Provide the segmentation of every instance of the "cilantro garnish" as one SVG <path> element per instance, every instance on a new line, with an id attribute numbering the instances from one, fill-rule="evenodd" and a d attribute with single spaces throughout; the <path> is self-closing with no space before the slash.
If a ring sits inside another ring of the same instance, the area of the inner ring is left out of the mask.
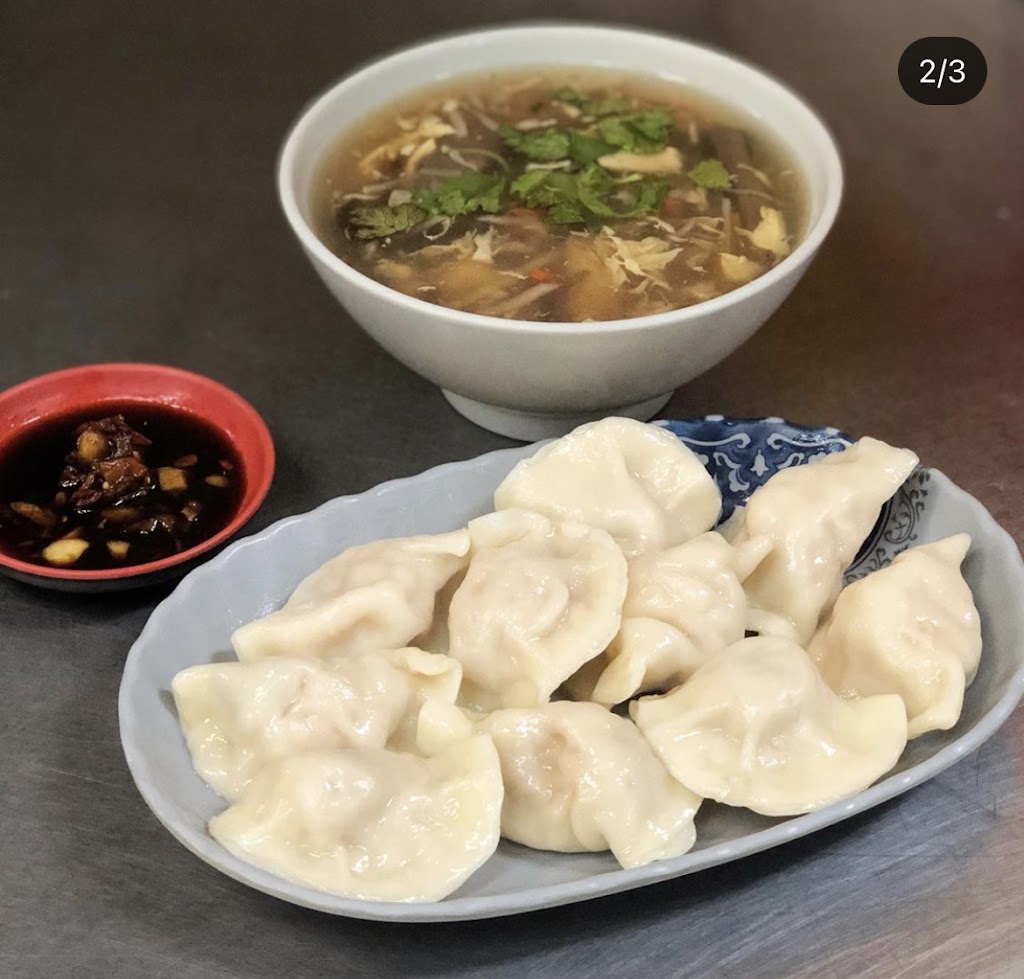
<path id="1" fill-rule="evenodd" d="M 670 112 L 661 108 L 652 108 L 624 117 L 627 124 L 647 139 L 661 143 L 667 142 L 668 134 L 672 124 L 672 116 Z"/>
<path id="2" fill-rule="evenodd" d="M 596 133 L 552 127 L 523 131 L 504 124 L 499 130 L 505 145 L 510 149 L 536 162 L 551 162 L 564 159 L 570 159 L 584 166 L 594 163 L 602 156 L 620 150 L 645 154 L 659 152 L 666 147 L 673 117 L 666 109 L 654 108 L 632 113 L 607 115 L 596 123 Z M 560 89 L 554 95 L 571 94 L 573 98 L 572 104 L 580 104 L 580 96 L 571 89 Z M 604 100 L 609 106 L 614 100 Z"/>
<path id="3" fill-rule="evenodd" d="M 627 112 L 630 108 L 629 102 L 621 99 L 596 99 L 585 101 L 580 108 L 585 115 L 599 116 L 604 116 L 618 113 Z"/>
<path id="4" fill-rule="evenodd" d="M 374 206 L 354 208 L 350 213 L 349 221 L 357 227 L 356 236 L 363 239 L 386 237 L 399 232 L 408 230 L 428 218 L 429 212 L 424 208 L 414 203 L 405 203 L 394 207 L 382 206 Z"/>
<path id="5" fill-rule="evenodd" d="M 374 206 L 355 208 L 350 212 L 349 221 L 357 227 L 356 237 L 363 239 L 386 237 L 409 229 L 431 217 L 438 216 L 456 217 L 482 211 L 492 214 L 500 210 L 506 182 L 504 177 L 475 172 L 471 172 L 447 180 L 434 187 L 414 191 L 412 201 L 394 206 Z"/>
<path id="6" fill-rule="evenodd" d="M 414 191 L 413 203 L 432 213 L 455 217 L 480 211 L 494 213 L 500 210 L 502 193 L 505 187 L 505 178 L 478 172 L 469 172 L 445 181 L 434 188 Z"/>
<path id="7" fill-rule="evenodd" d="M 577 163 L 586 166 L 597 162 L 600 157 L 616 152 L 616 147 L 600 138 L 589 136 L 574 131 L 570 133 L 569 157 Z"/>
<path id="8" fill-rule="evenodd" d="M 570 134 L 562 129 L 548 128 L 523 131 L 508 125 L 501 125 L 499 132 L 506 146 L 532 160 L 540 162 L 550 162 L 566 158 L 569 152 Z"/>
<path id="9" fill-rule="evenodd" d="M 597 129 L 602 139 L 613 146 L 627 151 L 645 154 L 659 152 L 665 148 L 672 123 L 671 113 L 663 109 L 655 108 L 625 115 L 612 116 L 597 122 Z"/>
<path id="10" fill-rule="evenodd" d="M 731 178 L 728 171 L 720 160 L 713 158 L 709 158 L 701 161 L 688 171 L 687 175 L 697 186 L 707 189 L 728 189 L 731 185 Z"/>
<path id="11" fill-rule="evenodd" d="M 639 183 L 636 198 L 634 205 L 633 214 L 656 212 L 661 208 L 668 188 L 666 183 L 661 180 L 646 180 Z"/>
<path id="12" fill-rule="evenodd" d="M 562 87 L 552 92 L 552 99 L 577 107 L 585 115 L 598 117 L 618 113 L 627 112 L 631 105 L 624 99 L 595 99 L 587 98 L 571 87 Z"/>
<path id="13" fill-rule="evenodd" d="M 550 162 L 567 159 L 584 166 L 596 163 L 601 156 L 616 152 L 618 147 L 598 137 L 586 135 L 578 131 L 553 128 L 524 132 L 508 128 L 508 134 L 503 129 L 502 135 L 508 147 L 535 162 Z"/>
<path id="14" fill-rule="evenodd" d="M 519 197 L 530 207 L 546 207 L 548 220 L 555 224 L 597 223 L 606 218 L 622 218 L 655 211 L 659 208 L 667 188 L 663 181 L 638 179 L 624 183 L 599 166 L 590 166 L 578 173 L 569 173 L 562 171 L 529 171 L 510 185 L 511 194 Z"/>
<path id="15" fill-rule="evenodd" d="M 509 189 L 512 194 L 525 200 L 529 207 L 547 206 L 554 201 L 543 199 L 551 193 L 550 186 L 560 178 L 567 175 L 548 170 L 539 169 L 527 171 L 512 181 Z"/>
<path id="16" fill-rule="evenodd" d="M 606 199 L 610 191 L 615 187 L 614 180 L 604 169 L 598 166 L 588 168 L 581 173 L 577 179 L 576 191 L 581 204 L 587 208 L 592 214 L 602 217 L 616 217 L 619 213 Z"/>
<path id="17" fill-rule="evenodd" d="M 547 212 L 547 220 L 553 224 L 571 224 L 584 223 L 587 219 L 586 213 L 579 201 L 566 200 L 553 205 Z"/>
<path id="18" fill-rule="evenodd" d="M 471 171 L 429 187 L 414 190 L 407 202 L 392 207 L 381 205 L 354 208 L 347 213 L 354 236 L 361 239 L 384 238 L 411 229 L 429 219 L 441 216 L 455 218 L 481 212 L 500 212 L 509 195 L 532 208 L 545 208 L 548 221 L 557 224 L 591 224 L 658 211 L 666 191 L 666 183 L 637 173 L 613 174 L 598 164 L 601 158 L 621 150 L 643 154 L 660 152 L 666 147 L 673 117 L 666 109 L 654 108 L 630 112 L 628 103 L 620 99 L 591 99 L 568 87 L 553 92 L 551 98 L 578 107 L 585 115 L 597 118 L 578 128 L 547 127 L 524 131 L 505 124 L 498 129 L 504 145 L 504 156 L 477 147 L 463 150 L 490 157 L 508 172 L 510 164 L 522 168 L 522 158 L 537 164 L 564 161 L 557 169 L 528 169 L 510 182 L 507 176 Z M 690 173 L 691 180 L 703 186 L 728 186 L 729 176 L 718 160 L 703 160 Z"/>
<path id="19" fill-rule="evenodd" d="M 556 101 L 560 101 L 572 105 L 579 107 L 586 100 L 580 93 L 570 86 L 564 86 L 554 90 L 551 94 L 551 98 Z"/>

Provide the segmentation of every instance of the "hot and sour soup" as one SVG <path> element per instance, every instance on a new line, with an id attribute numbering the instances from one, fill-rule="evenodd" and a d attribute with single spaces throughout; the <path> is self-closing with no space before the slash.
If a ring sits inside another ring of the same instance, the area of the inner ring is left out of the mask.
<path id="1" fill-rule="evenodd" d="M 453 83 L 392 105 L 340 137 L 320 165 L 312 200 L 315 229 L 327 246 L 354 268 L 403 293 L 448 307 L 511 319 L 577 322 L 643 316 L 691 305 L 723 294 L 765 273 L 790 253 L 802 225 L 800 177 L 772 141 L 736 112 L 678 86 L 604 72 L 560 73 L 536 71 Z"/>

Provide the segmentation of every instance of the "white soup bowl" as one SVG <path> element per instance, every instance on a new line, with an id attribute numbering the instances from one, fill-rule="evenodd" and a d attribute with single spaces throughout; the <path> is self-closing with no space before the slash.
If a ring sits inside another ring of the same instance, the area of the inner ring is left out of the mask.
<path id="1" fill-rule="evenodd" d="M 613 414 L 648 419 L 666 403 L 674 389 L 718 363 L 749 338 L 771 315 L 799 281 L 833 223 L 841 199 L 843 179 L 839 155 L 829 131 L 801 99 L 770 76 L 734 58 L 698 44 L 654 34 L 615 28 L 554 23 L 485 30 L 448 37 L 406 49 L 369 65 L 337 83 L 306 108 L 287 137 L 279 160 L 278 189 L 286 217 L 318 274 L 356 322 L 401 363 L 440 386 L 455 409 L 484 428 L 526 441 L 562 434 L 586 420 Z M 564 68 L 599 68 L 681 84 L 739 110 L 777 141 L 801 173 L 806 197 L 804 228 L 791 254 L 764 275 L 720 297 L 669 312 L 623 320 L 578 323 L 517 321 L 453 310 L 405 295 L 360 273 L 330 251 L 313 230 L 311 210 L 314 180 L 323 158 L 342 133 L 393 101 L 448 79 L 538 66 Z"/>

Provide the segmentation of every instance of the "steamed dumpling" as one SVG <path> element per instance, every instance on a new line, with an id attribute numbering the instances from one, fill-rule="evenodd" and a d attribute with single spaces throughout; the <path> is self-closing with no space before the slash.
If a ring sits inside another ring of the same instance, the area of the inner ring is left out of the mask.
<path id="1" fill-rule="evenodd" d="M 311 752 L 276 760 L 259 771 L 238 801 L 209 822 L 209 833 L 237 857 L 294 882 L 334 894 L 358 899 L 412 902 L 440 900 L 459 887 L 497 848 L 503 792 L 499 761 L 491 738 L 480 735 L 452 743 L 430 758 L 380 749 L 353 749 Z"/>
<path id="2" fill-rule="evenodd" d="M 896 557 L 892 563 L 843 589 L 830 618 L 815 637 L 810 651 L 827 683 L 841 695 L 857 697 L 886 693 L 900 694 L 906 705 L 910 738 L 954 726 L 961 713 L 965 687 L 975 678 L 982 647 L 979 616 L 970 589 L 959 570 L 971 542 L 968 534 L 959 534 L 937 542 L 913 548 Z"/>
<path id="3" fill-rule="evenodd" d="M 463 664 L 463 698 L 468 704 L 485 709 L 506 706 L 531 706 L 547 701 L 554 690 L 576 670 L 603 650 L 618 631 L 626 585 L 626 561 L 616 544 L 604 530 L 571 523 L 555 523 L 538 514 L 511 508 L 470 521 L 469 530 L 473 544 L 472 558 L 464 580 L 452 598 L 449 613 L 449 654 Z"/>
<path id="4" fill-rule="evenodd" d="M 408 749 L 415 743 L 416 721 L 421 704 L 431 698 L 454 704 L 462 672 L 456 660 L 410 648 L 327 661 L 277 657 L 248 663 L 232 662 L 197 665 L 179 672 L 171 683 L 179 718 L 197 773 L 218 793 L 229 800 L 237 798 L 260 769 L 273 759 L 310 750 L 352 747 Z"/>
<path id="5" fill-rule="evenodd" d="M 803 645 L 812 637 L 822 616 L 829 611 L 841 588 L 842 574 L 873 527 L 883 503 L 892 496 L 918 463 L 916 454 L 871 438 L 864 438 L 845 450 L 810 464 L 782 469 L 751 495 L 733 540 L 737 546 L 763 536 L 771 541 L 771 551 L 744 583 L 752 614 L 748 620 L 751 630 L 786 635 Z"/>
<path id="6" fill-rule="evenodd" d="M 711 531 L 668 550 L 641 555 L 630 562 L 621 629 L 604 655 L 596 661 L 603 666 L 587 699 L 609 705 L 621 703 L 638 693 L 672 689 L 686 679 L 709 657 L 744 637 L 747 608 L 741 581 L 749 572 L 750 566 L 762 558 L 769 541 L 763 539 L 752 553 L 732 548 L 721 535 Z M 589 664 L 584 669 L 593 676 L 598 668 Z"/>
<path id="7" fill-rule="evenodd" d="M 623 868 L 681 855 L 695 843 L 694 816 L 702 800 L 673 779 L 632 722 L 591 703 L 557 702 L 533 708 L 499 710 L 486 717 L 477 727 L 492 737 L 501 762 L 505 791 L 502 815 L 502 835 L 533 848 L 566 852 L 611 850 Z"/>
<path id="8" fill-rule="evenodd" d="M 519 463 L 499 486 L 494 496 L 495 509 L 518 507 L 542 513 L 554 519 L 578 522 L 603 529 L 615 539 L 627 557 L 681 543 L 713 527 L 721 509 L 721 497 L 717 487 L 698 457 L 671 433 L 656 427 L 624 418 L 614 417 L 582 425 L 566 436 L 540 449 L 534 456 Z"/>
<path id="9" fill-rule="evenodd" d="M 745 638 L 714 657 L 681 686 L 667 695 L 642 698 L 631 705 L 631 713 L 640 729 L 676 779 L 697 794 L 733 806 L 742 806 L 771 817 L 807 813 L 863 790 L 895 765 L 908 740 L 904 702 L 896 695 L 874 696 L 859 700 L 843 700 L 824 683 L 805 651 L 790 641 L 776 637 Z"/>
<path id="10" fill-rule="evenodd" d="M 448 534 L 384 540 L 350 548 L 303 580 L 281 609 L 237 629 L 231 640 L 240 661 L 273 656 L 317 657 L 347 655 L 382 649 L 404 647 L 432 627 L 437 593 L 467 564 L 470 540 L 465 528 Z"/>

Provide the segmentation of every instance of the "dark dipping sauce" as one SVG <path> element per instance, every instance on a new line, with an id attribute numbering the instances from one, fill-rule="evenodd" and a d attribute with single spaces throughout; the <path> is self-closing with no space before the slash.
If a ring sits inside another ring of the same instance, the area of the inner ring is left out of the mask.
<path id="1" fill-rule="evenodd" d="M 32 425 L 0 453 L 0 551 L 22 561 L 57 569 L 103 571 L 157 561 L 198 545 L 225 528 L 237 510 L 244 486 L 244 473 L 238 454 L 221 432 L 184 410 L 164 406 L 116 402 Z"/>

